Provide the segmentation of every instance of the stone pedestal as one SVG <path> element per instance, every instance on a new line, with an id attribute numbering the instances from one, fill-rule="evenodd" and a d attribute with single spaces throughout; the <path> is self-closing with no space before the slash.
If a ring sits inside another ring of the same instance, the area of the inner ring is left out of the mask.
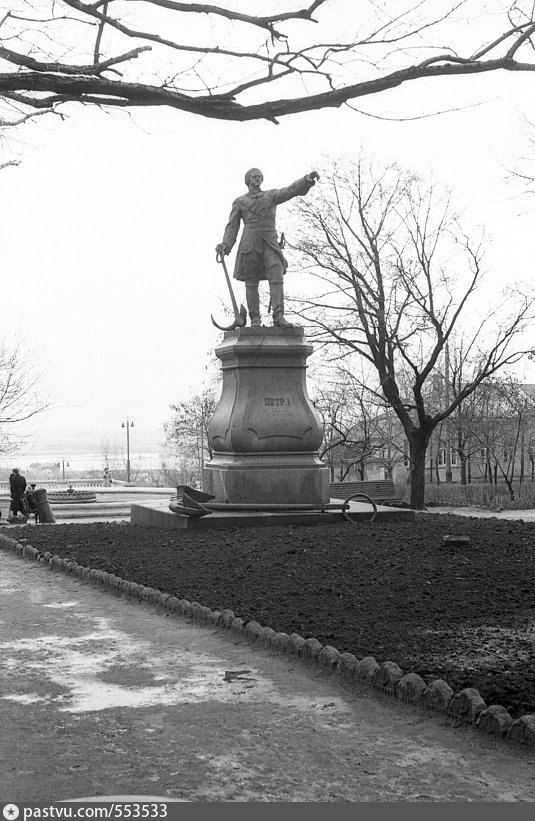
<path id="1" fill-rule="evenodd" d="M 304 339 L 302 328 L 255 328 L 247 327 L 224 333 L 223 343 L 215 351 L 222 364 L 223 378 L 222 394 L 208 430 L 214 457 L 205 466 L 204 490 L 214 494 L 218 503 L 268 503 L 321 504 L 329 501 L 329 470 L 319 459 L 318 451 L 322 438 L 321 420 L 311 403 L 306 390 L 306 361 L 313 349 Z"/>

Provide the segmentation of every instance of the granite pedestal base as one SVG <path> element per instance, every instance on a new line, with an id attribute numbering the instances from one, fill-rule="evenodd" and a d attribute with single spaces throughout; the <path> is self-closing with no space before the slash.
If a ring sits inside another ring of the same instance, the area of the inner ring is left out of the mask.
<path id="1" fill-rule="evenodd" d="M 223 381 L 221 398 L 210 423 L 208 433 L 213 454 L 212 459 L 205 466 L 202 489 L 214 495 L 217 502 L 234 504 L 243 503 L 264 503 L 323 504 L 329 502 L 329 469 L 319 460 L 318 451 L 323 435 L 321 418 L 310 401 L 306 386 L 306 361 L 313 349 L 305 340 L 302 327 L 279 328 L 248 327 L 226 332 L 222 343 L 215 351 L 222 364 Z"/>
<path id="2" fill-rule="evenodd" d="M 203 479 L 203 486 L 205 491 L 214 495 L 218 502 L 237 504 L 242 503 L 305 504 L 329 502 L 329 471 L 316 454 L 294 453 L 286 453 L 264 454 L 233 454 L 217 453 L 205 468 Z"/>

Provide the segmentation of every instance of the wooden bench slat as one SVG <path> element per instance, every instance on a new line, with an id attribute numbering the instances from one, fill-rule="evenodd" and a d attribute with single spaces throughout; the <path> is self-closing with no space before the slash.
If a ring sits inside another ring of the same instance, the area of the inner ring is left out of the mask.
<path id="1" fill-rule="evenodd" d="M 369 496 L 376 501 L 402 501 L 399 497 L 397 493 L 392 480 L 363 480 L 365 481 L 339 482 L 330 483 L 330 498 L 345 499 L 356 493 L 363 493 Z"/>

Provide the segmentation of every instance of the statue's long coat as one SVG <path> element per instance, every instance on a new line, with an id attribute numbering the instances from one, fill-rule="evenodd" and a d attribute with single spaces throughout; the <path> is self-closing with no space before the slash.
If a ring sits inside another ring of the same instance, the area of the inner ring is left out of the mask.
<path id="1" fill-rule="evenodd" d="M 316 181 L 303 177 L 284 188 L 245 194 L 239 197 L 233 202 L 230 217 L 224 233 L 223 241 L 230 253 L 236 241 L 241 220 L 244 226 L 242 235 L 238 248 L 234 271 L 234 278 L 245 282 L 246 277 L 243 265 L 243 256 L 248 253 L 255 252 L 262 256 L 264 242 L 277 253 L 285 269 L 286 261 L 278 244 L 276 225 L 276 206 L 293 198 L 306 194 Z M 261 275 L 261 279 L 266 277 Z"/>

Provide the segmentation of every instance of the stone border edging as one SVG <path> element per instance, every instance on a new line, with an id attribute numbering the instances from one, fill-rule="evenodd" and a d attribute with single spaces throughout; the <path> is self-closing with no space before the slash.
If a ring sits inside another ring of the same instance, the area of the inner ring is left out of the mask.
<path id="1" fill-rule="evenodd" d="M 293 656 L 311 664 L 328 673 L 338 675 L 359 687 L 373 689 L 415 707 L 423 707 L 463 722 L 479 730 L 503 740 L 535 748 L 535 715 L 529 714 L 514 720 L 502 705 L 486 705 L 476 688 L 466 688 L 456 693 L 440 678 L 427 685 L 421 676 L 412 672 L 406 673 L 394 662 L 387 660 L 379 664 L 371 655 L 359 660 L 351 653 L 341 653 L 331 645 L 323 645 L 315 638 L 306 639 L 295 633 L 290 635 L 259 624 L 254 620 L 246 623 L 231 610 L 213 610 L 196 602 L 190 602 L 103 571 L 87 567 L 48 552 L 39 551 L 28 543 L 21 543 L 0 533 L 0 547 L 9 550 L 22 557 L 45 564 L 49 569 L 62 571 L 121 595 L 160 607 L 168 612 L 182 616 L 193 622 L 223 628 L 244 637 L 250 644 Z"/>

